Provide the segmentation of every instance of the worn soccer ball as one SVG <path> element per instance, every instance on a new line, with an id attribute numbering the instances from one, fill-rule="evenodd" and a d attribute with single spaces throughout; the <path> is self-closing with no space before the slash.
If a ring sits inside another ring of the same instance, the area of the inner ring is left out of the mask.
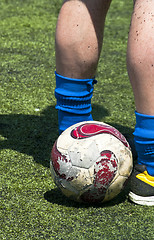
<path id="1" fill-rule="evenodd" d="M 81 122 L 74 125 L 65 130 L 58 138 L 54 144 L 51 154 L 51 174 L 55 183 L 65 196 L 76 201 L 94 203 L 105 202 L 111 200 L 121 192 L 126 181 L 130 175 L 132 170 L 132 153 L 129 144 L 123 135 L 115 128 L 105 123 L 96 121 L 90 121 L 86 122 Z"/>

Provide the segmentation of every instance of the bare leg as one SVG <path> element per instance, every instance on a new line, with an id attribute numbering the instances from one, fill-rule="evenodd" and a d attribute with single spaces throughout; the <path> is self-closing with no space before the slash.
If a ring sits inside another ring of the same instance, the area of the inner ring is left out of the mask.
<path id="1" fill-rule="evenodd" d="M 112 0 L 68 0 L 64 2 L 60 12 L 57 24 L 56 35 L 56 71 L 61 75 L 72 78 L 82 78 L 80 79 L 90 78 L 94 77 L 98 62 L 102 45 L 103 37 L 104 24 L 107 11 Z"/>
<path id="2" fill-rule="evenodd" d="M 91 108 L 91 100 L 93 92 L 93 84 L 95 83 L 94 78 L 100 54 L 102 46 L 104 26 L 105 19 L 111 0 L 65 0 L 62 6 L 57 23 L 55 42 L 56 52 L 56 84 L 55 95 L 57 99 L 58 118 L 59 132 L 60 133 L 70 126 L 78 122 L 85 121 L 92 121 Z"/>
<path id="3" fill-rule="evenodd" d="M 127 59 L 128 67 L 128 72 L 130 80 L 133 89 L 135 100 L 136 110 L 136 124 L 134 134 L 134 140 L 138 156 L 137 164 L 132 175 L 130 185 L 131 190 L 129 194 L 129 198 L 134 202 L 138 204 L 151 206 L 154 205 L 154 0 L 137 0 L 133 2 L 135 2 L 129 36 L 128 45 Z"/>
<path id="4" fill-rule="evenodd" d="M 128 67 L 128 72 L 132 86 L 134 94 L 136 107 L 137 112 L 144 114 L 150 115 L 154 115 L 154 0 L 136 0 L 133 13 L 129 36 L 128 45 L 127 59 Z"/>

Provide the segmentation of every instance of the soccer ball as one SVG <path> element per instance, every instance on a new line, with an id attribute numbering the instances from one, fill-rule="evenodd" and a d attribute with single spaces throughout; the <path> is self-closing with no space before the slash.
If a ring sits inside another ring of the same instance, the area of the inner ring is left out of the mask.
<path id="1" fill-rule="evenodd" d="M 124 136 L 115 128 L 105 123 L 96 121 L 90 121 L 86 122 L 81 122 L 74 125 L 65 130 L 57 139 L 52 149 L 50 167 L 52 177 L 55 183 L 61 190 L 65 196 L 76 201 L 94 203 L 105 202 L 110 200 L 120 193 L 123 188 L 125 182 L 131 174 L 132 168 L 132 155 L 130 147 Z"/>

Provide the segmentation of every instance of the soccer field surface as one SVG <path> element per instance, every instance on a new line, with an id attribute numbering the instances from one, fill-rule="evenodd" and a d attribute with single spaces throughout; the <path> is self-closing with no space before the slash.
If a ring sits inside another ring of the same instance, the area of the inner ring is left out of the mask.
<path id="1" fill-rule="evenodd" d="M 127 197 L 129 186 L 117 197 L 108 203 L 97 205 L 86 205 L 73 202 L 65 198 L 56 187 L 51 177 L 49 165 L 50 161 L 50 154 L 53 144 L 58 136 L 57 112 L 55 108 L 56 101 L 54 95 L 55 81 L 54 77 L 55 63 L 54 37 L 57 17 L 62 1 L 58 0 L 0 0 L 0 54 L 1 58 L 0 65 L 0 179 L 0 239 L 9 240 L 35 239 L 82 240 L 92 239 L 108 240 L 112 239 L 119 240 L 150 240 L 154 239 L 154 207 L 140 206 L 131 203 Z M 98 121 L 103 121 L 115 127 L 124 134 L 131 135 L 135 126 L 134 105 L 134 100 L 126 69 L 126 55 L 127 41 L 133 3 L 131 0 L 113 0 L 106 21 L 103 46 L 96 77 L 98 81 L 94 91 L 94 96 L 92 100 L 93 118 Z"/>

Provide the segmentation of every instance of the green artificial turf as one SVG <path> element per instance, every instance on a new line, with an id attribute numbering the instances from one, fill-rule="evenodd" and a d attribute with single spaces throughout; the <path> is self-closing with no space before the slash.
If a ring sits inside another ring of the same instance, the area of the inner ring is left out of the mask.
<path id="1" fill-rule="evenodd" d="M 56 102 L 54 95 L 55 82 L 54 78 L 55 64 L 54 37 L 57 16 L 61 5 L 61 0 L 0 0 L 0 113 L 0 227 L 0 239 L 12 240 L 17 239 L 46 239 L 77 240 L 96 239 L 107 240 L 111 239 L 126 240 L 139 239 L 152 240 L 154 236 L 153 223 L 154 207 L 138 206 L 128 201 L 127 195 L 128 189 L 124 191 L 116 198 L 110 202 L 103 205 L 86 205 L 75 203 L 63 197 L 52 181 L 49 167 L 51 147 L 58 136 L 57 113 L 55 106 Z M 133 1 L 127 0 L 113 0 L 106 22 L 104 43 L 96 77 L 99 83 L 95 86 L 93 101 L 93 116 L 95 120 L 104 121 L 116 127 L 124 134 L 132 134 L 135 124 L 134 109 L 135 111 L 133 96 L 126 70 L 126 48 Z"/>

